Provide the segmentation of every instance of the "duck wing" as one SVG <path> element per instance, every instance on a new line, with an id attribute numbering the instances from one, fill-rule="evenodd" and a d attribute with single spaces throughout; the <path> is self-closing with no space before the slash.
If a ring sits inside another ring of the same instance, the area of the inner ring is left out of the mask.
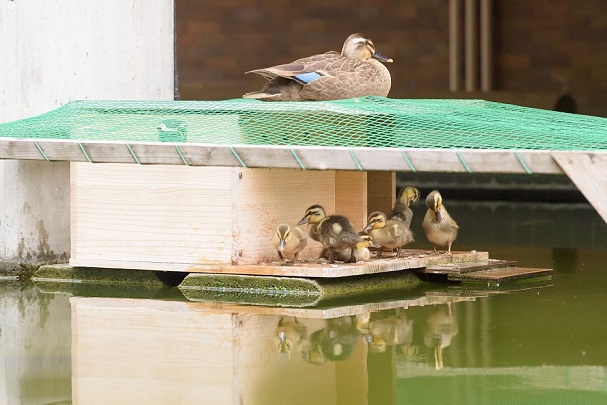
<path id="1" fill-rule="evenodd" d="M 288 63 L 260 69 L 252 70 L 245 73 L 256 73 L 270 80 L 279 77 L 294 80 L 303 85 L 305 85 L 325 75 L 330 74 L 325 68 L 332 65 L 337 60 L 346 59 L 338 53 L 333 51 L 322 54 L 304 58 Z"/>

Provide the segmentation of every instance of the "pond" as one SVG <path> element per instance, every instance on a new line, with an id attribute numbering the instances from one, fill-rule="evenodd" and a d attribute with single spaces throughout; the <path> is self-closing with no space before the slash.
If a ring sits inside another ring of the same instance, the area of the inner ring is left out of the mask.
<path id="1" fill-rule="evenodd" d="M 485 205 L 452 203 L 449 210 L 460 222 L 462 234 L 454 249 L 488 251 L 492 258 L 516 260 L 522 266 L 554 268 L 553 279 L 505 286 L 499 289 L 441 283 L 422 283 L 422 287 L 386 298 L 322 308 L 289 308 L 239 305 L 225 302 L 189 302 L 174 288 L 165 287 L 142 299 L 135 290 L 130 297 L 89 296 L 80 289 L 77 296 L 68 292 L 47 291 L 30 282 L 0 281 L 0 404 L 118 404 L 122 403 L 169 404 L 418 404 L 607 403 L 607 292 L 606 224 L 585 204 L 549 205 Z"/>

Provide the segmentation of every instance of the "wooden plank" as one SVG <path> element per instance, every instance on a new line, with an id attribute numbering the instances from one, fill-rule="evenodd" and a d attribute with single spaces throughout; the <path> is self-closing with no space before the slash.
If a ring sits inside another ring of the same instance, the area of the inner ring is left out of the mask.
<path id="1" fill-rule="evenodd" d="M 375 171 L 370 171 L 367 176 L 367 203 L 368 207 L 367 212 L 370 213 L 374 211 L 381 211 L 385 213 L 389 213 L 394 205 L 396 197 L 395 189 L 396 185 L 396 176 L 395 172 Z"/>
<path id="2" fill-rule="evenodd" d="M 37 160 L 45 160 L 33 141 L 34 140 L 29 140 L 25 141 L 20 139 L 12 139 L 0 138 L 0 159 L 14 159 Z"/>
<path id="3" fill-rule="evenodd" d="M 172 271 L 224 274 L 266 275 L 302 277 L 344 277 L 356 275 L 372 274 L 409 269 L 417 269 L 429 265 L 473 261 L 488 260 L 488 252 L 454 252 L 453 256 L 445 255 L 434 255 L 431 251 L 417 250 L 408 250 L 408 257 L 399 259 L 373 259 L 368 262 L 352 264 L 337 263 L 332 265 L 309 259 L 286 265 L 281 262 L 275 261 L 257 264 L 250 264 L 230 265 L 220 262 L 215 263 L 203 262 L 193 264 L 186 261 L 164 261 L 156 259 L 141 260 L 111 259 L 96 256 L 88 257 L 77 256 L 70 258 L 69 265 L 75 267 L 93 267 L 123 269 L 135 269 L 161 271 Z M 321 247 L 319 243 L 314 243 L 311 248 L 319 250 L 313 252 L 317 255 Z"/>
<path id="4" fill-rule="evenodd" d="M 550 151 L 519 151 L 507 150 L 445 149 L 333 147 L 317 147 L 270 145 L 216 145 L 191 143 L 133 142 L 128 144 L 141 163 L 151 164 L 184 165 L 183 161 L 173 149 L 177 144 L 190 166 L 221 166 L 283 168 L 300 168 L 321 170 L 412 171 L 403 154 L 408 158 L 413 168 L 419 172 L 521 173 L 550 174 L 563 174 L 562 170 L 552 157 Z M 83 145 L 92 161 L 98 163 L 138 163 L 128 149 L 126 142 L 58 140 L 39 140 L 50 153 L 49 160 L 86 161 L 86 157 L 81 153 L 79 144 Z M 32 139 L 18 139 L 0 138 L 0 159 L 26 159 L 45 160 Z"/>
<path id="5" fill-rule="evenodd" d="M 486 270 L 491 268 L 515 266 L 517 262 L 515 261 L 490 259 L 484 261 L 460 263 L 444 264 L 431 265 L 425 268 L 419 270 L 416 272 L 427 274 L 461 274 L 476 271 Z"/>
<path id="6" fill-rule="evenodd" d="M 290 265 L 285 265 L 280 262 L 276 262 L 254 265 L 212 265 L 198 264 L 190 266 L 186 271 L 195 272 L 219 274 L 267 275 L 278 276 L 286 276 L 316 278 L 328 278 L 373 274 L 395 271 L 425 267 L 432 264 L 440 264 L 471 261 L 488 260 L 488 252 L 453 252 L 453 255 L 432 255 L 430 251 L 408 250 L 408 258 L 394 259 L 374 259 L 368 262 L 363 262 L 352 264 L 329 264 L 316 261 L 303 261 Z"/>
<path id="7" fill-rule="evenodd" d="M 343 171 L 335 171 L 335 213 L 345 216 L 350 219 L 356 230 L 360 232 L 366 224 L 367 206 L 367 172 Z"/>
<path id="8" fill-rule="evenodd" d="M 607 221 L 607 152 L 573 152 L 561 151 L 552 153 L 553 157 L 567 175 L 601 216 L 606 223 Z"/>
<path id="9" fill-rule="evenodd" d="M 552 275 L 553 270 L 544 268 L 505 267 L 505 268 L 492 269 L 461 274 L 460 275 L 454 274 L 448 276 L 448 280 L 468 282 L 484 282 L 496 284 L 518 280 L 548 276 Z"/>
<path id="10" fill-rule="evenodd" d="M 252 168 L 266 168 L 270 167 L 275 168 L 301 169 L 301 167 L 291 150 L 284 148 L 274 148 L 240 145 L 234 148 L 234 149 L 246 166 Z"/>

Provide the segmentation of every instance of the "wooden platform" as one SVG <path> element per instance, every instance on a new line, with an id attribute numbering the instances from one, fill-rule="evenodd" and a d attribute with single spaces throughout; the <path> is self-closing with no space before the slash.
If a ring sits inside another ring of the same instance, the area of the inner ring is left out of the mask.
<path id="1" fill-rule="evenodd" d="M 195 265 L 188 268 L 188 272 L 195 273 L 230 274 L 280 276 L 314 278 L 333 278 L 366 275 L 421 268 L 434 265 L 453 265 L 459 263 L 476 262 L 489 259 L 488 252 L 467 251 L 454 251 L 452 255 L 443 255 L 425 250 L 404 250 L 400 259 L 392 258 L 373 259 L 369 261 L 352 264 L 330 264 L 312 260 L 299 261 L 292 264 L 286 264 L 282 262 L 263 263 L 256 265 Z"/>

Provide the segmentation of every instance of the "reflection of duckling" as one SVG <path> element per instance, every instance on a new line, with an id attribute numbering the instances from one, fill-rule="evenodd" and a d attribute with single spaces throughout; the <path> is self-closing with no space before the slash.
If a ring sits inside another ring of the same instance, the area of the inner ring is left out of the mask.
<path id="1" fill-rule="evenodd" d="M 429 316 L 426 323 L 426 327 L 424 331 L 424 342 L 427 347 L 433 349 L 435 365 L 436 369 L 443 369 L 443 363 L 442 352 L 444 348 L 450 346 L 452 338 L 458 334 L 458 328 L 456 320 L 453 316 L 450 304 L 447 304 L 446 308 L 441 306 L 433 313 Z"/>
<path id="2" fill-rule="evenodd" d="M 387 220 L 384 213 L 377 211 L 370 214 L 368 218 L 368 222 L 364 229 L 373 239 L 373 241 L 381 246 L 376 258 L 380 258 L 384 248 L 392 249 L 396 249 L 397 253 L 395 257 L 400 258 L 401 247 L 413 241 L 413 235 L 410 229 L 400 220 Z"/>
<path id="3" fill-rule="evenodd" d="M 372 352 L 385 352 L 387 346 L 394 346 L 402 348 L 404 353 L 413 353 L 415 350 L 415 346 L 411 346 L 413 339 L 413 320 L 407 319 L 404 313 L 399 312 L 395 315 L 392 315 L 382 318 L 373 321 L 370 331 L 369 348 Z"/>
<path id="4" fill-rule="evenodd" d="M 348 316 L 338 318 L 328 319 L 326 327 L 311 334 L 310 339 L 310 346 L 308 355 L 304 359 L 310 363 L 318 365 L 323 363 L 327 360 L 337 361 L 346 359 L 353 353 L 355 346 L 360 341 L 360 334 L 356 329 L 352 318 Z"/>
<path id="5" fill-rule="evenodd" d="M 411 221 L 413 216 L 413 212 L 410 207 L 411 204 L 415 202 L 419 199 L 420 193 L 418 189 L 413 187 L 408 186 L 400 190 L 397 200 L 391 212 L 387 216 L 388 219 L 398 219 L 404 222 L 406 226 L 410 228 Z"/>
<path id="6" fill-rule="evenodd" d="M 458 232 L 458 225 L 451 217 L 445 208 L 442 203 L 442 197 L 438 191 L 434 190 L 427 196 L 426 201 L 428 209 L 422 223 L 422 227 L 428 239 L 434 246 L 434 250 L 436 253 L 436 246 L 448 246 L 447 254 L 451 254 L 451 250 L 452 242 L 456 239 Z"/>
<path id="7" fill-rule="evenodd" d="M 323 207 L 319 205 L 312 205 L 306 211 L 304 216 L 297 225 L 308 224 L 308 233 L 311 238 L 320 242 L 326 247 L 326 256 L 329 263 L 333 263 L 335 259 L 335 252 L 343 249 L 350 252 L 346 261 L 347 263 L 356 263 L 355 250 L 356 243 L 362 242 L 360 236 L 356 233 L 354 228 L 350 221 L 346 217 L 339 215 L 335 215 L 327 216 Z"/>
<path id="8" fill-rule="evenodd" d="M 300 347 L 307 336 L 307 330 L 305 326 L 294 317 L 291 319 L 285 319 L 285 317 L 281 317 L 278 323 L 278 326 L 276 330 L 276 335 L 278 338 L 277 350 L 280 359 L 289 359 L 292 351 Z"/>
<path id="9" fill-rule="evenodd" d="M 307 245 L 307 234 L 302 229 L 297 226 L 291 226 L 287 224 L 279 224 L 276 230 L 273 241 L 274 246 L 281 260 L 286 260 L 286 255 L 293 256 L 293 261 L 297 260 L 299 253 Z"/>

